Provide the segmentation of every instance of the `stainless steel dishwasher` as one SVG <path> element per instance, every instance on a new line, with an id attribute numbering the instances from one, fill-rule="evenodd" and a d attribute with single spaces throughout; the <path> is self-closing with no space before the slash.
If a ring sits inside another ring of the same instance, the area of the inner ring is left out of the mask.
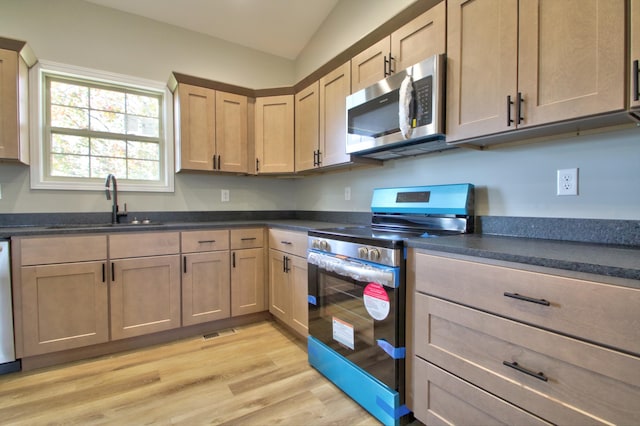
<path id="1" fill-rule="evenodd" d="M 20 361 L 16 361 L 15 356 L 12 303 L 10 263 L 9 242 L 5 240 L 0 240 L 0 374 L 8 373 L 20 370 Z"/>

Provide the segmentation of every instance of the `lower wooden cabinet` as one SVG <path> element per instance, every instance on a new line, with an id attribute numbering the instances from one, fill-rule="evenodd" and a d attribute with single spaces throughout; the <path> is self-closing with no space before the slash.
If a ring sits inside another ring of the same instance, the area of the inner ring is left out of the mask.
<path id="1" fill-rule="evenodd" d="M 252 248 L 232 251 L 231 286 L 231 316 L 238 316 L 267 310 L 264 261 L 264 248 Z"/>
<path id="2" fill-rule="evenodd" d="M 112 262 L 112 273 L 110 288 L 111 293 L 110 300 L 111 336 L 112 340 L 133 337 L 180 327 L 181 322 L 180 293 L 180 259 L 179 254 L 165 256 L 159 256 L 116 260 Z"/>
<path id="3" fill-rule="evenodd" d="M 214 251 L 216 252 L 192 253 L 183 255 L 182 294 L 182 315 L 183 325 L 189 325 L 228 318 L 231 314 L 230 301 L 229 274 L 229 251 Z"/>
<path id="4" fill-rule="evenodd" d="M 108 285 L 104 277 L 106 260 L 102 261 L 32 266 L 22 267 L 20 272 L 21 276 L 20 286 L 22 303 L 20 312 L 21 334 L 23 348 L 21 356 L 29 356 L 70 349 L 106 342 L 109 338 Z"/>
<path id="5" fill-rule="evenodd" d="M 306 243 L 307 237 L 305 233 L 275 229 L 270 229 L 269 268 L 269 310 L 274 316 L 304 337 L 308 336 L 308 303 L 307 299 L 308 291 L 307 260 L 301 254 L 306 253 Z"/>
<path id="6" fill-rule="evenodd" d="M 562 276 L 561 271 L 534 272 L 515 264 L 498 266 L 411 249 L 408 259 L 408 287 L 413 288 L 411 353 L 412 373 L 410 377 L 412 398 L 411 407 L 419 420 L 428 424 L 439 423 L 444 419 L 451 424 L 466 424 L 470 418 L 481 424 L 545 424 L 635 424 L 640 417 L 640 356 L 635 347 L 639 336 L 637 326 L 640 290 L 632 287 L 618 286 L 598 282 L 595 274 L 592 280 L 579 280 Z M 520 417 L 524 409 L 530 416 Z M 612 348 L 614 342 L 621 350 Z"/>

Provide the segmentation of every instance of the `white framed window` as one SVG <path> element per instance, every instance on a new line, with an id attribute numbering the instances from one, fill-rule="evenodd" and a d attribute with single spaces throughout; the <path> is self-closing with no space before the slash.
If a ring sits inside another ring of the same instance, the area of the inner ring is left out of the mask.
<path id="1" fill-rule="evenodd" d="M 165 84 L 133 77 L 44 61 L 40 61 L 30 72 L 31 112 L 31 189 L 104 190 L 106 175 L 113 174 L 118 180 L 118 190 L 127 191 L 174 192 L 173 161 L 173 136 L 171 95 Z"/>

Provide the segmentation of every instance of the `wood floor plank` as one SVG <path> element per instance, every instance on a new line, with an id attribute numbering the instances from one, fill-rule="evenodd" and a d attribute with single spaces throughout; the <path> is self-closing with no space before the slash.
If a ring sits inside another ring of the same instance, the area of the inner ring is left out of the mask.
<path id="1" fill-rule="evenodd" d="M 83 425 L 188 425 L 223 424 L 243 426 L 290 425 L 356 425 L 367 426 L 381 424 L 308 364 L 305 342 L 290 334 L 286 329 L 271 320 L 236 328 L 211 339 L 205 339 L 201 336 L 170 343 L 28 372 L 0 376 L 0 423 L 32 426 L 56 424 Z"/>

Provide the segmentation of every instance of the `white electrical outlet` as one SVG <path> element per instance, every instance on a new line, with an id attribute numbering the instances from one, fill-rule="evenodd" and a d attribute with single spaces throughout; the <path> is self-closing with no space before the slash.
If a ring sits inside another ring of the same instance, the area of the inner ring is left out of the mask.
<path id="1" fill-rule="evenodd" d="M 570 169 L 561 169 L 557 170 L 557 196 L 572 195 L 578 195 L 578 168 L 574 168 Z"/>
<path id="2" fill-rule="evenodd" d="M 229 202 L 230 195 L 229 190 L 225 189 L 222 189 L 221 192 L 221 201 L 224 202 Z"/>
<path id="3" fill-rule="evenodd" d="M 0 199 L 2 199 L 2 195 L 1 184 L 0 187 Z"/>
<path id="4" fill-rule="evenodd" d="M 345 187 L 344 190 L 344 199 L 347 201 L 351 200 L 351 187 Z"/>

